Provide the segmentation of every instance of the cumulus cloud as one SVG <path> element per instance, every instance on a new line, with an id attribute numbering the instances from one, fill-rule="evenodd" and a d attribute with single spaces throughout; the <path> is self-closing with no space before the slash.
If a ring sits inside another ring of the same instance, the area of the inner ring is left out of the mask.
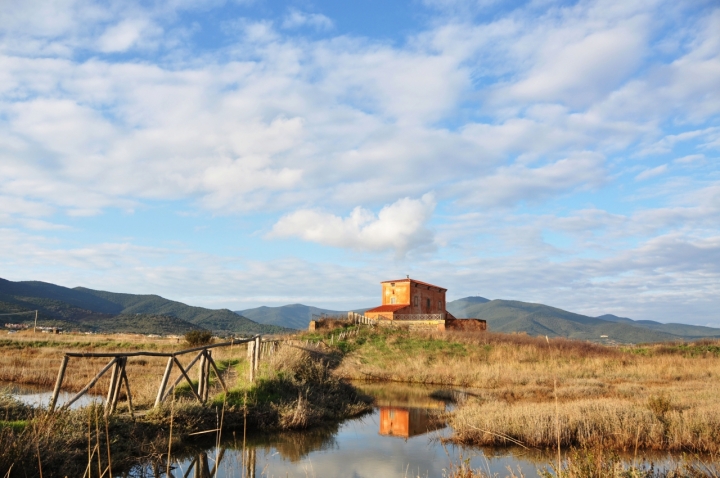
<path id="1" fill-rule="evenodd" d="M 436 205 L 434 195 L 429 193 L 418 199 L 404 198 L 382 208 L 377 215 L 361 207 L 357 207 L 345 218 L 317 210 L 299 210 L 282 217 L 273 227 L 268 237 L 298 237 L 304 240 L 330 246 L 357 250 L 372 251 L 394 250 L 398 256 L 403 256 L 410 250 L 433 245 L 433 234 L 427 227 Z"/>
<path id="2" fill-rule="evenodd" d="M 702 303 L 697 312 L 708 316 L 717 277 L 702 267 L 703 251 L 712 255 L 720 212 L 715 154 L 719 147 L 720 81 L 720 10 L 712 2 L 699 6 L 661 0 L 638 2 L 591 0 L 560 5 L 530 4 L 505 8 L 501 2 L 428 1 L 443 13 L 392 42 L 347 33 L 322 14 L 290 10 L 273 17 L 225 7 L 225 2 L 52 0 L 47 2 L 12 2 L 0 10 L 0 217 L 5 238 L 1 250 L 27 252 L 23 262 L 8 253 L 0 256 L 4 270 L 32 270 L 45 279 L 94 277 L 107 273 L 107 287 L 129 290 L 133 282 L 121 278 L 142 276 L 144 291 L 155 281 L 171 293 L 217 275 L 232 283 L 269 273 L 278 263 L 253 265 L 247 276 L 224 264 L 233 258 L 199 257 L 191 264 L 166 258 L 195 254 L 189 250 L 158 251 L 121 240 L 72 247 L 56 245 L 57 237 L 83 223 L 79 216 L 102 215 L 110 208 L 135 211 L 159 201 L 188 208 L 194 214 L 248 221 L 248 217 L 280 216 L 269 235 L 362 252 L 363 265 L 344 272 L 372 283 L 380 276 L 405 274 L 387 265 L 385 250 L 399 255 L 439 247 L 412 266 L 469 293 L 526 299 L 562 298 L 555 305 L 590 310 L 586 292 L 621 311 L 621 302 L 637 304 L 638 316 L 674 304 Z M 299 290 L 302 276 L 318 264 L 299 261 L 283 264 L 285 290 Z M 662 191 L 656 188 L 637 206 L 643 180 L 665 173 Z M 215 44 L 203 33 L 216 26 L 216 17 L 233 10 Z M 652 266 L 651 257 L 681 261 L 686 267 Z M 283 297 L 321 297 L 322 290 L 284 293 Z M 254 288 L 252 297 L 272 297 L 274 287 Z M 41 276 L 48 261 L 56 263 L 57 275 Z M 340 281 L 325 264 L 322 277 Z M 653 284 L 653 293 L 642 295 L 642 284 Z M 185 23 L 189 10 L 199 23 Z"/>

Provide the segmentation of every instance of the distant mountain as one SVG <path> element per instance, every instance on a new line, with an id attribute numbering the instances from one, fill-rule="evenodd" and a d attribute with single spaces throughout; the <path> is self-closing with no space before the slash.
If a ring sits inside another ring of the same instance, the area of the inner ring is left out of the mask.
<path id="1" fill-rule="evenodd" d="M 674 323 L 664 323 L 648 320 L 635 320 L 623 317 L 619 317 L 611 314 L 605 314 L 596 318 L 604 320 L 629 324 L 646 328 L 657 331 L 671 334 L 688 339 L 715 338 L 720 338 L 720 329 L 711 327 Z"/>
<path id="2" fill-rule="evenodd" d="M 79 287 L 73 289 L 38 281 L 13 282 L 0 278 L 0 313 L 17 312 L 39 309 L 39 325 L 51 325 L 86 331 L 110 332 L 171 333 L 181 334 L 194 329 L 206 329 L 218 333 L 252 334 L 257 333 L 277 333 L 285 330 L 279 327 L 260 324 L 226 309 L 214 310 L 191 306 L 154 295 L 141 295 L 114 293 Z M 8 317 L 4 322 L 29 322 L 31 315 Z"/>
<path id="3" fill-rule="evenodd" d="M 488 300 L 481 297 L 469 297 L 450 302 L 447 306 L 448 311 L 459 318 L 479 318 L 487 321 L 489 330 L 500 332 L 525 332 L 534 336 L 564 337 L 587 340 L 600 341 L 603 334 L 610 340 L 623 343 L 658 342 L 720 336 L 720 329 L 679 324 L 663 324 L 651 321 L 638 321 L 612 316 L 591 317 L 540 304 L 503 300 Z"/>
<path id="4" fill-rule="evenodd" d="M 291 304 L 286 306 L 272 307 L 263 306 L 250 309 L 235 311 L 238 314 L 246 317 L 261 324 L 272 325 L 303 330 L 307 328 L 313 315 L 347 316 L 347 311 L 338 311 L 314 307 L 301 304 Z"/>

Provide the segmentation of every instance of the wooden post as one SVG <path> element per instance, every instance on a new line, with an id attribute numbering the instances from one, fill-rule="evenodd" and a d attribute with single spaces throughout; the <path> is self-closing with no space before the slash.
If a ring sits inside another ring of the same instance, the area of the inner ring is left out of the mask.
<path id="1" fill-rule="evenodd" d="M 199 365 L 198 384 L 198 393 L 201 402 L 204 402 L 206 383 L 206 369 L 205 365 L 206 359 L 206 351 L 204 350 L 200 359 Z"/>
<path id="2" fill-rule="evenodd" d="M 55 408 L 59 394 L 64 377 L 69 358 L 66 354 L 63 358 L 58 374 L 49 409 L 50 412 L 53 412 Z"/>
<path id="3" fill-rule="evenodd" d="M 110 407 L 109 414 L 113 414 L 116 409 L 119 398 L 121 388 L 123 381 L 123 375 L 125 375 L 125 368 L 127 360 L 127 357 L 118 357 L 118 373 L 116 379 L 116 383 L 113 396 L 112 402 Z"/>
<path id="4" fill-rule="evenodd" d="M 209 350 L 207 350 L 205 359 L 204 363 L 205 371 L 205 380 L 204 394 L 203 398 L 205 402 L 209 399 L 210 378 L 210 365 L 212 361 L 211 354 L 213 353 Z"/>
<path id="5" fill-rule="evenodd" d="M 117 384 L 117 379 L 119 375 L 119 359 L 117 356 L 113 361 L 114 364 L 112 369 L 110 383 L 108 393 L 105 404 L 105 415 L 109 414 L 112 407 L 113 400 L 115 399 L 115 392 Z"/>
<path id="6" fill-rule="evenodd" d="M 38 310 L 35 311 L 35 316 L 34 327 L 33 334 L 37 333 L 36 332 L 37 324 L 38 314 Z"/>
<path id="7" fill-rule="evenodd" d="M 132 402 L 131 392 L 128 378 L 125 369 L 125 367 L 123 367 L 122 375 L 123 376 L 120 378 L 124 380 L 127 392 L 127 396 L 128 406 L 129 412 L 132 418 L 134 418 L 134 412 Z"/>
<path id="8" fill-rule="evenodd" d="M 167 364 L 160 386 L 154 406 L 158 407 L 162 401 L 164 394 L 171 372 L 173 364 L 173 359 L 174 358 L 170 357 Z"/>
<path id="9" fill-rule="evenodd" d="M 255 371 L 259 370 L 260 356 L 261 342 L 261 338 L 262 337 L 258 336 L 255 339 L 255 359 L 254 363 L 255 367 Z"/>
<path id="10" fill-rule="evenodd" d="M 251 340 L 248 344 L 248 351 L 249 373 L 249 380 L 251 383 L 254 382 L 255 376 L 255 346 L 256 342 Z"/>

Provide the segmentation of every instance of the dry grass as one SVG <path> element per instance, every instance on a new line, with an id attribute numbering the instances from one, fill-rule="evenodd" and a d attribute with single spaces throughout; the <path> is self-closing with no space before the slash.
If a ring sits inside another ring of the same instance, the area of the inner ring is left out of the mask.
<path id="1" fill-rule="evenodd" d="M 472 393 L 450 418 L 458 441 L 474 445 L 522 444 L 529 447 L 552 448 L 557 446 L 556 418 L 560 424 L 561 446 L 602 446 L 631 451 L 637 448 L 720 452 L 720 342 L 707 341 L 693 344 L 668 344 L 620 349 L 577 341 L 504 334 L 421 333 L 398 330 L 380 330 L 363 334 L 337 346 L 348 351 L 337 373 L 344 377 L 432 384 L 467 389 Z"/>
<path id="2" fill-rule="evenodd" d="M 247 376 L 246 345 L 213 349 L 213 354 L 231 391 L 226 397 L 217 383 L 211 390 L 211 404 L 201 405 L 191 398 L 183 399 L 181 390 L 177 401 L 151 410 L 167 359 L 129 358 L 127 367 L 135 407 L 149 409 L 132 418 L 122 413 L 111 416 L 105 424 L 101 405 L 51 414 L 25 407 L 6 396 L 0 396 L 0 477 L 13 468 L 11 476 L 38 476 L 38 453 L 43 463 L 56 472 L 44 470 L 44 476 L 82 476 L 87 459 L 88 442 L 92 442 L 93 463 L 99 463 L 93 474 L 101 475 L 111 463 L 103 457 L 112 455 L 113 473 L 151 456 L 164 456 L 171 445 L 174 452 L 187 445 L 191 433 L 217 429 L 221 409 L 223 430 L 242 429 L 284 430 L 304 428 L 366 412 L 371 408 L 353 388 L 332 375 L 330 359 L 290 347 L 282 347 L 273 355 L 264 358 L 256 383 L 248 383 Z M 113 351 L 150 350 L 167 351 L 185 348 L 184 344 L 163 339 L 128 341 L 118 341 L 116 337 L 92 337 L 81 342 L 71 337 L 44 336 L 44 341 L 14 333 L 13 341 L 0 342 L 0 370 L 6 379 L 43 385 L 52 385 L 64 351 Z M 79 390 L 107 363 L 106 359 L 91 360 L 71 358 L 64 390 Z M 91 390 L 105 396 L 108 384 L 106 379 Z M 189 354 L 183 363 L 187 363 L 194 354 Z M 172 426 L 172 438 L 167 434 Z M 118 409 L 124 412 L 122 402 Z"/>
<path id="3" fill-rule="evenodd" d="M 102 335 L 66 334 L 58 335 L 36 334 L 29 331 L 0 337 L 0 382 L 11 382 L 17 384 L 31 384 L 53 389 L 64 352 L 129 352 L 142 350 L 160 352 L 169 352 L 190 347 L 182 339 L 156 338 L 126 334 Z M 126 369 L 131 386 L 133 405 L 143 408 L 153 404 L 168 358 L 156 357 L 129 357 Z M 62 387 L 62 391 L 75 392 L 80 390 L 111 360 L 106 358 L 70 358 Z M 233 347 L 213 349 L 213 358 L 218 362 L 226 361 L 243 362 L 246 357 L 246 345 L 231 346 Z M 106 395 L 111 373 L 106 373 L 89 392 L 93 394 Z M 195 354 L 189 354 L 179 359 L 186 366 Z M 181 373 L 174 367 L 171 383 Z"/>

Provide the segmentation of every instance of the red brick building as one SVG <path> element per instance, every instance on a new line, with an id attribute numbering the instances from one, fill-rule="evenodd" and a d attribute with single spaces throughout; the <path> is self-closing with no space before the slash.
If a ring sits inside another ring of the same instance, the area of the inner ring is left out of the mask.
<path id="1" fill-rule="evenodd" d="M 382 282 L 382 305 L 365 311 L 364 316 L 373 320 L 377 320 L 380 325 L 388 325 L 395 324 L 412 327 L 435 328 L 442 330 L 450 329 L 454 330 L 477 331 L 486 330 L 486 321 L 478 319 L 457 319 L 446 310 L 446 295 L 447 289 L 428 283 L 408 278 Z"/>
<path id="2" fill-rule="evenodd" d="M 369 318 L 391 320 L 417 320 L 421 315 L 427 320 L 444 320 L 450 316 L 446 310 L 446 293 L 447 289 L 417 280 L 407 278 L 403 279 L 382 282 L 382 305 L 366 311 L 365 315 Z"/>

